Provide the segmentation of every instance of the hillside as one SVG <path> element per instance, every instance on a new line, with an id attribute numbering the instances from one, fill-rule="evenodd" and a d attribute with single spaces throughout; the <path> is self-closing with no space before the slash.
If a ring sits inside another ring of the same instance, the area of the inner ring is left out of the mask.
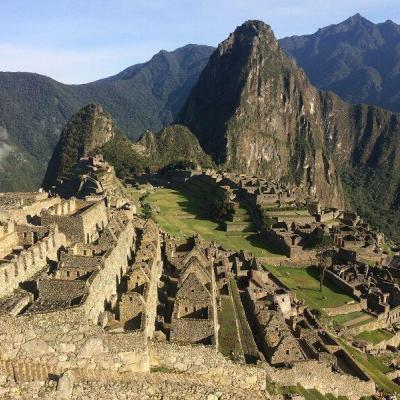
<path id="1" fill-rule="evenodd" d="M 391 221 L 399 217 L 400 173 L 400 115 L 372 106 L 347 104 L 333 93 L 316 90 L 303 72 L 281 49 L 269 26 L 259 21 L 248 21 L 236 29 L 214 52 L 179 115 L 177 121 L 188 126 L 198 138 L 202 147 L 227 169 L 293 181 L 311 195 L 316 195 L 326 204 L 340 206 L 349 202 L 375 225 L 396 238 L 400 238 L 400 230 Z M 364 203 L 372 197 L 378 208 Z M 353 183 L 358 187 L 357 193 L 352 188 Z M 384 176 L 384 184 L 377 184 Z"/>
<path id="2" fill-rule="evenodd" d="M 114 166 L 116 174 L 119 178 L 123 178 L 131 174 L 140 173 L 150 166 L 164 167 L 170 164 L 181 162 L 188 162 L 205 167 L 211 166 L 211 159 L 202 150 L 196 137 L 185 127 L 177 125 L 173 125 L 163 129 L 158 134 L 146 131 L 137 142 L 131 141 L 116 125 L 110 115 L 105 111 L 101 105 L 91 103 L 79 110 L 65 125 L 48 166 L 43 183 L 44 188 L 49 189 L 69 174 L 79 161 L 81 157 L 85 157 L 96 154 L 102 154 L 106 160 Z"/>
<path id="3" fill-rule="evenodd" d="M 325 143 L 322 109 L 319 105 L 319 92 L 310 84 L 303 71 L 296 67 L 280 48 L 270 27 L 260 21 L 248 21 L 239 27 L 225 41 L 221 43 L 211 57 L 178 117 L 177 121 L 187 126 L 198 138 L 203 148 L 212 155 L 215 161 L 224 164 L 225 168 L 248 174 L 264 175 L 270 178 L 290 180 L 303 187 L 304 191 L 311 195 L 317 194 L 320 198 L 338 206 L 343 203 L 340 185 L 331 153 Z"/>
<path id="4" fill-rule="evenodd" d="M 58 141 L 63 126 L 70 117 L 86 104 L 94 102 L 99 103 L 111 114 L 117 123 L 132 139 L 137 139 L 146 128 L 156 131 L 172 122 L 207 61 L 213 48 L 206 46 L 188 45 L 171 52 L 161 51 L 146 63 L 135 65 L 110 78 L 82 85 L 65 85 L 43 76 L 30 73 L 0 73 L 0 190 L 26 190 L 38 188 L 43 178 L 47 164 Z M 21 165 L 21 170 L 16 173 L 14 166 Z"/>
<path id="5" fill-rule="evenodd" d="M 149 131 L 145 132 L 141 138 L 135 143 L 134 148 L 144 159 L 153 164 L 164 166 L 181 161 L 188 162 L 205 167 L 210 167 L 212 164 L 211 157 L 205 154 L 200 145 L 196 137 L 192 134 L 188 128 L 180 125 L 170 125 L 156 134 Z"/>
<path id="6" fill-rule="evenodd" d="M 295 59 L 298 65 L 303 68 L 313 84 L 323 90 L 333 91 L 348 102 L 373 104 L 396 112 L 400 112 L 400 26 L 389 20 L 385 22 L 376 24 L 364 18 L 359 13 L 342 22 L 325 27 L 310 35 L 294 36 L 282 39 L 278 42 L 286 52 Z"/>

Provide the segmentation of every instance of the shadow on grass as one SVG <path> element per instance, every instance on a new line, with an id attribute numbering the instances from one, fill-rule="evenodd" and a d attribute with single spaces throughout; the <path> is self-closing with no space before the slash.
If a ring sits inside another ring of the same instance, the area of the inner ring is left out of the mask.
<path id="1" fill-rule="evenodd" d="M 323 287 L 327 288 L 334 293 L 343 295 L 344 294 L 340 287 L 331 281 L 325 276 L 323 283 Z M 320 276 L 320 272 L 318 267 L 314 266 L 306 268 L 307 275 L 308 274 L 309 275 L 317 281 L 318 285 L 319 285 Z M 319 287 L 315 289 L 312 289 L 319 292 L 320 292 Z M 353 297 L 351 296 L 349 295 L 349 297 Z"/>
<path id="2" fill-rule="evenodd" d="M 255 233 L 256 234 L 251 234 L 245 238 L 250 242 L 251 245 L 260 249 L 265 250 L 275 255 L 284 255 L 284 254 L 280 252 L 270 244 L 263 238 L 261 234 Z"/>

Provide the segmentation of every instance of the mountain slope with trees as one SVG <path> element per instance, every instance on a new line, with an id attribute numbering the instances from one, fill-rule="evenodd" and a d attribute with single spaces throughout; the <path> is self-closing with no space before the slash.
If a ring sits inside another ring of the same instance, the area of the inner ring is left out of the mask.
<path id="1" fill-rule="evenodd" d="M 93 102 L 100 103 L 113 117 L 118 125 L 132 139 L 136 139 L 147 129 L 157 131 L 172 122 L 205 65 L 213 48 L 206 46 L 188 45 L 171 52 L 162 51 L 155 55 L 150 61 L 130 67 L 118 74 L 109 78 L 83 85 L 65 85 L 41 75 L 29 73 L 14 73 L 0 72 L 0 191 L 37 189 L 42 181 L 47 164 L 58 141 L 62 129 L 67 120 L 83 106 Z M 14 166 L 19 165 L 22 169 L 16 173 Z"/>

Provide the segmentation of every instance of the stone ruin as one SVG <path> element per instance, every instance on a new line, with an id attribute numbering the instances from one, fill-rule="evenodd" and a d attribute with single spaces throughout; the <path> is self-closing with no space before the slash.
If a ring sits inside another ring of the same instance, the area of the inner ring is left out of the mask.
<path id="1" fill-rule="evenodd" d="M 6 201 L 9 210 L 18 210 L 16 219 L 7 218 L 0 225 L 0 288 L 0 374 L 20 385 L 55 377 L 59 382 L 51 393 L 69 398 L 85 383 L 89 388 L 104 385 L 133 385 L 139 377 L 155 387 L 165 379 L 165 394 L 180 383 L 189 383 L 200 392 L 208 394 L 218 391 L 257 398 L 270 398 L 266 382 L 271 379 L 281 385 L 290 385 L 296 382 L 308 388 L 315 388 L 324 393 L 345 394 L 352 399 L 375 392 L 374 383 L 360 372 L 344 350 L 319 326 L 302 303 L 274 277 L 263 270 L 259 262 L 252 256 L 243 252 L 228 251 L 197 236 L 181 240 L 161 231 L 153 221 L 140 218 L 124 202 L 110 201 L 109 196 L 61 199 L 42 193 L 38 195 L 21 195 L 21 200 Z M 221 355 L 219 338 L 223 297 L 232 301 L 238 331 L 246 340 L 247 351 L 253 346 L 251 361 L 241 359 L 235 362 Z M 351 371 L 342 369 L 341 360 L 353 366 Z M 308 379 L 310 369 L 315 370 L 312 381 Z M 237 284 L 238 296 L 233 296 L 232 291 Z M 103 160 L 90 160 L 94 167 Z"/>

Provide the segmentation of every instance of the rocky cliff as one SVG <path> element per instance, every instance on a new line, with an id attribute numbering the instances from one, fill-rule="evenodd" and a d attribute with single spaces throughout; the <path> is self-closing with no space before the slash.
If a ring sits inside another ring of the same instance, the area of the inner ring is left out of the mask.
<path id="1" fill-rule="evenodd" d="M 216 161 L 224 164 L 226 168 L 241 172 L 294 181 L 308 193 L 338 206 L 343 203 L 341 188 L 332 153 L 326 144 L 324 111 L 322 105 L 323 97 L 319 91 L 312 86 L 302 70 L 282 51 L 270 27 L 260 21 L 248 21 L 238 28 L 225 41 L 221 43 L 211 57 L 178 117 L 178 121 L 188 126 L 198 138 L 205 151 L 210 153 Z"/>
<path id="2" fill-rule="evenodd" d="M 156 166 L 160 168 L 170 164 L 181 162 L 208 167 L 212 165 L 211 158 L 204 153 L 197 139 L 188 128 L 178 125 L 173 125 L 166 128 L 157 133 L 146 131 L 137 142 L 132 142 L 115 124 L 109 114 L 104 111 L 100 104 L 88 104 L 70 119 L 63 129 L 59 142 L 49 163 L 43 186 L 50 189 L 59 178 L 66 178 L 70 179 L 69 172 L 76 175 L 72 170 L 80 158 L 97 153 L 102 154 L 106 160 L 114 166 L 118 177 L 123 178 L 130 174 L 141 173 L 147 166 Z"/>
<path id="3" fill-rule="evenodd" d="M 109 114 L 104 111 L 101 105 L 97 104 L 89 104 L 83 108 L 70 119 L 63 129 L 58 143 L 48 166 L 44 181 L 44 186 L 49 187 L 58 178 L 64 174 L 83 157 L 87 156 L 110 141 L 118 135 L 122 135 L 114 124 Z"/>
<path id="4" fill-rule="evenodd" d="M 316 195 L 326 204 L 334 206 L 350 205 L 375 226 L 396 239 L 400 238 L 400 176 L 400 115 L 374 106 L 348 104 L 333 93 L 317 90 L 310 82 L 301 68 L 282 51 L 269 26 L 259 21 L 248 21 L 236 29 L 214 52 L 178 117 L 178 121 L 188 126 L 199 139 L 201 145 L 215 160 L 236 171 L 267 176 L 278 179 L 288 179 L 303 187 L 310 195 Z"/>

